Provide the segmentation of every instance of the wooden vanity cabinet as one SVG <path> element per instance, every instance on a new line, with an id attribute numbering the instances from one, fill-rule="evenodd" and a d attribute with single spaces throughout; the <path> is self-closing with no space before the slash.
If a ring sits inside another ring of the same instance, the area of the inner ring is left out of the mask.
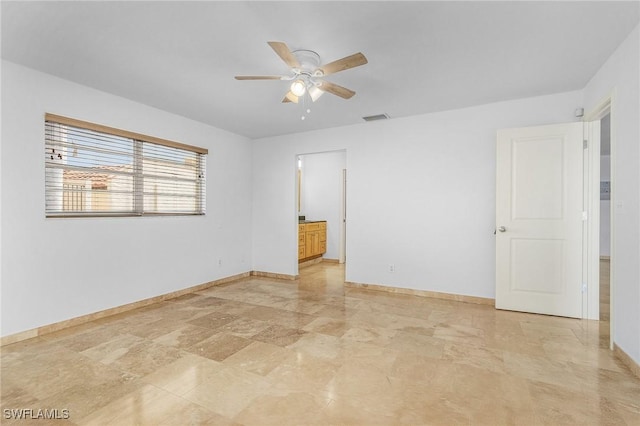
<path id="1" fill-rule="evenodd" d="M 322 256 L 326 251 L 326 221 L 316 222 L 299 224 L 299 253 L 298 258 L 300 262 L 308 260 Z"/>

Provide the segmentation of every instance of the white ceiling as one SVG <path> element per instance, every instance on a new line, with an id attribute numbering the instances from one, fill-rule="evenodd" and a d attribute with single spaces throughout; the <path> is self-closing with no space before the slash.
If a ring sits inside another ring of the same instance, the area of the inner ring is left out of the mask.
<path id="1" fill-rule="evenodd" d="M 639 2 L 584 1 L 560 2 L 232 2 L 201 1 L 197 2 L 18 2 L 2 1 L 2 58 L 253 138 L 360 123 L 363 116 L 386 113 L 393 118 L 505 100 L 581 89 L 640 20 Z M 327 93 L 312 105 L 307 120 L 300 120 L 304 107 L 280 102 L 288 88 L 286 81 L 235 81 L 233 75 L 287 73 L 287 67 L 265 42 L 282 41 L 293 49 L 311 49 L 319 53 L 324 63 L 361 51 L 369 59 L 369 64 L 333 75 L 326 79 L 356 91 L 357 95 L 348 101 Z"/>

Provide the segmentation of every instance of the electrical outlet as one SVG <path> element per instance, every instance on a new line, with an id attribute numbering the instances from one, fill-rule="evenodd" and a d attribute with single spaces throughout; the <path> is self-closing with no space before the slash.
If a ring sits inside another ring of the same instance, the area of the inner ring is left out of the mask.
<path id="1" fill-rule="evenodd" d="M 391 273 L 394 273 L 395 271 L 395 265 L 393 264 L 389 264 L 389 269 L 387 270 Z"/>

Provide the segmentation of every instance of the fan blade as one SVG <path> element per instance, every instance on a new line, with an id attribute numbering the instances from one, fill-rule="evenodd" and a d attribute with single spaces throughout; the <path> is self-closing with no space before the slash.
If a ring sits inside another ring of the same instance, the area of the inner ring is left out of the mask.
<path id="1" fill-rule="evenodd" d="M 281 80 L 283 76 L 235 76 L 236 81 L 237 80 Z"/>
<path id="2" fill-rule="evenodd" d="M 362 53 L 358 52 L 359 53 L 354 54 L 319 67 L 319 69 L 324 75 L 328 75 L 342 71 L 359 66 L 363 65 L 368 63 L 367 59 Z"/>
<path id="3" fill-rule="evenodd" d="M 299 97 L 295 95 L 290 91 L 285 95 L 285 96 L 282 102 L 285 103 L 291 102 L 298 103 Z"/>
<path id="4" fill-rule="evenodd" d="M 336 95 L 345 99 L 349 99 L 356 94 L 351 90 L 330 82 L 326 81 L 322 81 L 321 85 L 319 87 L 320 90 Z"/>
<path id="5" fill-rule="evenodd" d="M 285 43 L 281 42 L 274 42 L 272 41 L 268 43 L 271 47 L 286 64 L 291 68 L 300 68 L 300 64 L 295 56 L 290 50 Z"/>

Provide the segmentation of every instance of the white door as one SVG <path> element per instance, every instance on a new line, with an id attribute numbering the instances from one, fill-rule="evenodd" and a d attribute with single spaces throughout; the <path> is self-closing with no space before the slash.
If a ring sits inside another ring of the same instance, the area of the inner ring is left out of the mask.
<path id="1" fill-rule="evenodd" d="M 496 308 L 578 318 L 582 316 L 583 148 L 583 123 L 568 123 L 563 124 L 524 128 L 499 130 L 497 140 L 496 213 Z"/>

